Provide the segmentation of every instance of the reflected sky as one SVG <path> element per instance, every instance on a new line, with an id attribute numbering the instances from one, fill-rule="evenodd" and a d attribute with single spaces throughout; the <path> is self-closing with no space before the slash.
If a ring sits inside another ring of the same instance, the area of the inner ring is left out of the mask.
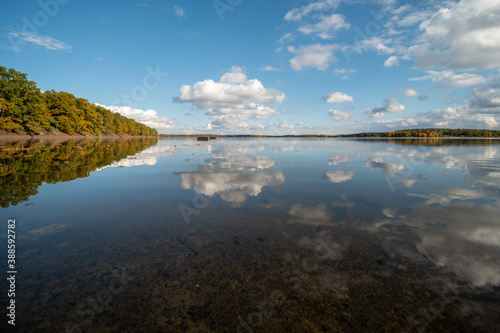
<path id="1" fill-rule="evenodd" d="M 200 143 L 192 139 L 167 139 L 117 160 L 109 159 L 109 163 L 72 181 L 52 184 L 38 184 L 38 193 L 31 196 L 28 207 L 25 203 L 1 209 L 2 219 L 15 218 L 19 221 L 20 242 L 26 244 L 25 260 L 36 259 L 46 240 L 57 243 L 70 235 L 79 235 L 82 241 L 93 240 L 93 232 L 107 230 L 110 244 L 115 242 L 116 233 L 139 242 L 134 233 L 149 227 L 158 234 L 187 234 L 196 237 L 195 226 L 228 229 L 235 219 L 244 219 L 264 230 L 276 225 L 285 239 L 297 234 L 296 246 L 312 249 L 316 246 L 308 232 L 324 232 L 329 228 L 349 231 L 349 239 L 354 240 L 358 231 L 372 236 L 365 239 L 367 252 L 373 242 L 381 245 L 389 258 L 428 265 L 443 279 L 449 274 L 472 287 L 486 288 L 500 285 L 500 140 L 477 141 L 439 140 L 414 142 L 393 140 L 241 139 L 219 139 Z M 321 275 L 322 283 L 338 285 L 336 292 L 345 299 L 349 282 L 338 270 Z M 335 240 L 335 259 L 347 254 L 349 241 Z M 179 207 L 188 207 L 188 221 L 185 214 Z M 234 244 L 243 243 L 235 235 Z"/>

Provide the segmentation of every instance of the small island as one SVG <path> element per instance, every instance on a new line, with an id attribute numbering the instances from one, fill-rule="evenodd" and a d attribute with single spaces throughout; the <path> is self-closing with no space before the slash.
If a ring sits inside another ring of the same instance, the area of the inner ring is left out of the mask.
<path id="1" fill-rule="evenodd" d="M 134 120 L 96 105 L 82 98 L 77 98 L 68 92 L 57 92 L 53 90 L 43 92 L 37 87 L 36 83 L 27 79 L 27 74 L 0 66 L 0 135 L 13 134 L 21 134 L 33 136 L 48 135 L 111 136 L 115 135 L 122 136 L 159 136 L 156 130 Z"/>

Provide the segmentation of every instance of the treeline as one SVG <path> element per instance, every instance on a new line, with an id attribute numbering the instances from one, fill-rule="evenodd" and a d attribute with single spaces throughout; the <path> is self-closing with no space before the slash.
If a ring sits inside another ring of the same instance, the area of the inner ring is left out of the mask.
<path id="1" fill-rule="evenodd" d="M 26 132 L 30 134 L 38 134 L 42 132 L 52 132 L 57 131 L 69 134 L 94 135 L 111 134 L 141 136 L 157 136 L 158 134 L 156 130 L 119 114 L 93 104 L 82 98 L 77 98 L 73 95 L 65 92 L 57 92 L 53 90 L 42 93 L 34 81 L 29 81 L 26 74 L 0 66 L 0 130 L 13 133 Z"/>
<path id="2" fill-rule="evenodd" d="M 401 130 L 393 132 L 386 132 L 384 137 L 431 137 L 429 138 L 438 137 L 500 137 L 500 131 L 493 130 L 477 129 L 449 129 L 432 128 L 428 129 L 409 129 Z"/>
<path id="3" fill-rule="evenodd" d="M 91 172 L 133 155 L 157 143 L 159 138 L 131 138 L 127 140 L 84 140 L 77 142 L 73 140 L 57 144 L 36 142 L 28 143 L 0 144 L 0 207 L 5 208 L 29 200 L 29 197 L 38 194 L 38 187 L 45 183 L 53 183 L 64 182 L 84 177 L 88 177 Z"/>

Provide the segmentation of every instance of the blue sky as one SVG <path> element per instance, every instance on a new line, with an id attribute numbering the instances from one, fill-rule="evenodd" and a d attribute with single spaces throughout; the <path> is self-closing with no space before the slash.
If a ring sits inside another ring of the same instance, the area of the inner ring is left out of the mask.
<path id="1" fill-rule="evenodd" d="M 43 90 L 66 91 L 157 128 L 160 133 L 283 134 L 333 134 L 435 127 L 500 129 L 500 0 L 422 1 L 374 0 L 265 1 L 261 0 L 95 1 L 60 0 L 1 2 L 0 7 L 0 65 L 26 73 Z"/>

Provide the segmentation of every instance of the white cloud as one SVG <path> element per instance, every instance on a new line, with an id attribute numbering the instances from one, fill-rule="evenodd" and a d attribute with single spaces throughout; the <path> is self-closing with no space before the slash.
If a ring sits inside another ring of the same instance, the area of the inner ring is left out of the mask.
<path id="1" fill-rule="evenodd" d="M 183 103 L 191 103 L 199 109 L 205 110 L 205 114 L 212 118 L 212 125 L 227 128 L 236 128 L 245 129 L 250 125 L 244 122 L 250 119 L 263 119 L 271 117 L 276 111 L 269 106 L 276 104 L 281 104 L 285 98 L 285 94 L 277 89 L 269 88 L 265 88 L 259 80 L 255 79 L 248 79 L 240 67 L 233 67 L 230 71 L 224 74 L 218 82 L 209 79 L 195 83 L 194 85 L 185 85 L 181 87 L 180 96 L 173 98 L 174 102 Z"/>
<path id="2" fill-rule="evenodd" d="M 334 92 L 330 94 L 329 93 L 327 97 L 323 97 L 323 100 L 327 103 L 337 103 L 350 102 L 354 102 L 354 101 L 353 97 L 341 92 Z"/>
<path id="3" fill-rule="evenodd" d="M 375 51 L 379 54 L 385 54 L 387 55 L 395 53 L 398 51 L 394 48 L 387 45 L 394 43 L 393 39 L 384 39 L 380 37 L 376 36 L 368 39 L 365 39 L 356 44 L 355 46 L 358 50 L 359 53 L 363 50 L 368 51 L 370 50 Z"/>
<path id="4" fill-rule="evenodd" d="M 315 11 L 323 11 L 327 9 L 333 9 L 337 7 L 341 0 L 325 0 L 311 3 L 302 7 L 291 10 L 285 15 L 284 20 L 287 21 L 300 21 L 304 17 Z"/>
<path id="5" fill-rule="evenodd" d="M 327 171 L 322 175 L 322 179 L 329 181 L 327 182 L 336 183 L 342 183 L 352 179 L 353 175 L 354 177 L 354 172 L 352 171 L 331 170 L 330 170 L 328 171 Z"/>
<path id="6" fill-rule="evenodd" d="M 372 117 L 379 118 L 383 117 L 387 112 L 394 113 L 402 112 L 406 110 L 406 106 L 403 105 L 398 102 L 396 98 L 392 97 L 387 97 L 389 98 L 384 99 L 382 107 L 369 109 L 364 112 L 364 113 L 368 114 Z"/>
<path id="7" fill-rule="evenodd" d="M 288 47 L 289 52 L 296 54 L 290 61 L 292 69 L 299 71 L 306 67 L 314 67 L 322 71 L 326 70 L 328 67 L 330 62 L 332 62 L 336 60 L 333 54 L 333 50 L 339 49 L 339 45 L 335 44 L 329 44 L 325 45 L 319 44 L 309 44 L 311 45 L 302 46 L 297 48 L 293 47 Z"/>
<path id="8" fill-rule="evenodd" d="M 457 74 L 450 70 L 438 71 L 434 71 L 430 70 L 426 72 L 429 74 L 421 77 L 411 78 L 408 81 L 432 80 L 434 82 L 445 81 L 439 86 L 446 87 L 463 87 L 467 86 L 484 84 L 488 82 L 486 78 L 480 75 L 467 73 Z"/>
<path id="9" fill-rule="evenodd" d="M 410 47 L 411 54 L 415 56 L 417 65 L 421 68 L 443 67 L 454 70 L 466 70 L 487 69 L 500 67 L 500 2 L 490 0 L 463 0 L 457 3 L 453 2 L 446 2 L 447 7 L 439 10 L 430 18 L 420 24 L 421 34 L 418 39 L 419 44 Z"/>
<path id="10" fill-rule="evenodd" d="M 390 67 L 399 66 L 399 60 L 398 56 L 390 56 L 384 63 L 384 67 Z"/>
<path id="11" fill-rule="evenodd" d="M 468 105 L 454 108 L 452 107 L 421 113 L 402 119 L 379 121 L 373 122 L 372 126 L 376 124 L 384 125 L 388 128 L 428 127 L 455 128 L 476 128 L 481 129 L 485 128 L 494 129 L 499 127 L 499 121 L 500 107 L 486 108 L 480 108 L 481 105 L 486 106 L 488 102 L 488 98 L 476 101 L 472 98 Z"/>
<path id="12" fill-rule="evenodd" d="M 328 164 L 331 165 L 338 165 L 338 164 L 346 162 L 350 162 L 351 160 L 348 153 L 339 153 L 331 156 L 330 157 Z"/>
<path id="13" fill-rule="evenodd" d="M 174 7 L 175 15 L 179 17 L 180 18 L 186 17 L 186 14 L 183 8 L 177 5 L 175 6 Z"/>
<path id="14" fill-rule="evenodd" d="M 315 24 L 309 24 L 299 27 L 299 31 L 305 34 L 314 34 L 318 35 L 321 39 L 327 39 L 333 37 L 334 32 L 341 29 L 350 29 L 350 24 L 345 21 L 345 16 L 337 14 L 332 14 L 328 16 L 323 16 L 319 22 Z"/>
<path id="15" fill-rule="evenodd" d="M 12 30 L 7 35 L 10 40 L 11 40 L 12 44 L 17 46 L 13 47 L 14 51 L 19 51 L 19 45 L 30 43 L 50 50 L 65 51 L 69 52 L 73 49 L 71 46 L 61 41 L 46 35 L 42 35 L 30 32 L 24 32 Z M 14 41 L 15 38 L 18 41 Z"/>
<path id="16" fill-rule="evenodd" d="M 148 110 L 134 109 L 129 106 L 107 106 L 96 103 L 94 104 L 107 109 L 113 112 L 117 112 L 126 117 L 133 119 L 150 127 L 154 128 L 158 130 L 165 129 L 176 129 L 176 123 L 175 119 L 167 118 L 166 117 L 160 118 L 155 110 Z"/>
<path id="17" fill-rule="evenodd" d="M 404 97 L 410 97 L 412 96 L 417 97 L 418 95 L 417 91 L 416 91 L 413 89 L 407 89 L 404 93 Z"/>
<path id="18" fill-rule="evenodd" d="M 260 69 L 263 71 L 276 71 L 280 72 L 284 70 L 281 68 L 277 68 L 269 65 L 267 66 L 266 66 Z"/>
<path id="19" fill-rule="evenodd" d="M 342 112 L 338 110 L 330 110 L 328 111 L 330 118 L 331 119 L 341 122 L 346 122 L 350 120 L 353 114 L 353 113 Z"/>

